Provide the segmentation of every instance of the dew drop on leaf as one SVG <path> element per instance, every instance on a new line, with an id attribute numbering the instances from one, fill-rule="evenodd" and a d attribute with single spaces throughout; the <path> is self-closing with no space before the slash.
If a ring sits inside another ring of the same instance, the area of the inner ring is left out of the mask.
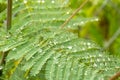
<path id="1" fill-rule="evenodd" d="M 98 17 L 97 19 L 96 17 L 95 21 L 99 21 Z"/>
<path id="2" fill-rule="evenodd" d="M 40 49 L 39 52 L 40 54 L 42 51 L 42 49 Z"/>
<path id="3" fill-rule="evenodd" d="M 53 0 L 50 2 L 54 4 L 56 2 Z"/>
<path id="4" fill-rule="evenodd" d="M 79 23 L 82 24 L 82 25 L 86 23 L 82 21 Z"/>
<path id="5" fill-rule="evenodd" d="M 102 60 L 105 62 L 105 59 Z"/>
<path id="6" fill-rule="evenodd" d="M 9 49 L 8 48 L 9 47 L 4 48 L 3 52 L 5 52 Z"/>
<path id="7" fill-rule="evenodd" d="M 73 70 L 73 68 L 70 69 Z"/>
<path id="8" fill-rule="evenodd" d="M 94 62 L 92 59 L 90 61 L 91 63 Z"/>
<path id="9" fill-rule="evenodd" d="M 12 51 L 15 51 L 16 49 L 17 48 L 13 48 Z"/>
<path id="10" fill-rule="evenodd" d="M 61 65 L 58 65 L 59 68 Z"/>
<path id="11" fill-rule="evenodd" d="M 24 4 L 28 3 L 27 2 L 27 0 L 24 0 Z"/>
<path id="12" fill-rule="evenodd" d="M 96 67 L 97 67 L 97 64 L 95 62 L 93 66 Z"/>
<path id="13" fill-rule="evenodd" d="M 110 61 L 110 58 L 108 58 L 108 61 Z"/>
<path id="14" fill-rule="evenodd" d="M 45 3 L 45 0 L 42 0 L 42 3 Z"/>
<path id="15" fill-rule="evenodd" d="M 68 29 L 69 28 L 72 26 L 68 25 Z"/>
<path id="16" fill-rule="evenodd" d="M 58 61 L 56 59 L 55 64 L 58 64 Z"/>
<path id="17" fill-rule="evenodd" d="M 102 54 L 99 54 L 99 57 L 102 57 Z"/>
<path id="18" fill-rule="evenodd" d="M 92 43 L 87 43 L 88 46 L 92 45 L 90 44 Z"/>
<path id="19" fill-rule="evenodd" d="M 56 18 L 53 18 L 54 21 Z"/>
<path id="20" fill-rule="evenodd" d="M 76 26 L 75 22 L 73 25 L 74 26 Z"/>
<path id="21" fill-rule="evenodd" d="M 105 66 L 107 66 L 107 63 L 105 61 Z"/>
<path id="22" fill-rule="evenodd" d="M 72 49 L 72 46 L 68 46 L 68 49 Z"/>
<path id="23" fill-rule="evenodd" d="M 100 62 L 100 66 L 103 66 L 105 64 L 101 63 Z"/>
<path id="24" fill-rule="evenodd" d="M 3 68 L 3 66 L 0 66 L 0 70 L 4 69 Z"/>
<path id="25" fill-rule="evenodd" d="M 71 13 L 69 12 L 68 10 L 67 14 Z"/>
<path id="26" fill-rule="evenodd" d="M 28 77 L 27 75 L 26 79 L 30 78 Z"/>
<path id="27" fill-rule="evenodd" d="M 85 49 L 86 48 L 82 48 L 83 52 Z"/>
<path id="28" fill-rule="evenodd" d="M 39 3 L 42 1 L 38 0 L 38 4 Z"/>
<path id="29" fill-rule="evenodd" d="M 85 71 L 84 75 L 87 75 L 87 71 Z"/>
<path id="30" fill-rule="evenodd" d="M 51 74 L 53 72 L 48 72 Z"/>
<path id="31" fill-rule="evenodd" d="M 100 62 L 100 59 L 97 59 L 97 62 Z"/>
<path id="32" fill-rule="evenodd" d="M 90 46 L 88 46 L 88 48 L 93 48 Z"/>

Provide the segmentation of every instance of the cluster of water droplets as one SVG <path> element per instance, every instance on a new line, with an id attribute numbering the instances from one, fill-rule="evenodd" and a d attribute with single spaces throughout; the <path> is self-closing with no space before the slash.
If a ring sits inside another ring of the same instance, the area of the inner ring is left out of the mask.
<path id="1" fill-rule="evenodd" d="M 39 0 L 36 2 L 41 3 L 45 3 L 45 0 Z M 54 4 L 55 2 L 55 0 L 51 0 L 51 3 Z"/>
<path id="2" fill-rule="evenodd" d="M 25 5 L 28 1 L 26 0 L 25 0 L 23 1 Z"/>
<path id="3" fill-rule="evenodd" d="M 46 0 L 37 0 L 38 3 L 45 3 Z M 24 4 L 26 4 L 28 1 L 29 0 L 24 0 Z M 51 3 L 54 4 L 55 2 L 55 0 L 51 0 Z M 15 0 L 17 1 L 19 0 Z"/>

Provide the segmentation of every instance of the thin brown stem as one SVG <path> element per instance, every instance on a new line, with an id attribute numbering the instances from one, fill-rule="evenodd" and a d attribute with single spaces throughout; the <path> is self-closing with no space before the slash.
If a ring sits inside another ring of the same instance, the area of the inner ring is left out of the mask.
<path id="1" fill-rule="evenodd" d="M 79 8 L 75 10 L 71 16 L 61 25 L 61 28 L 64 28 L 67 23 L 78 13 L 81 9 L 89 0 L 85 0 L 80 6 Z"/>
<path id="2" fill-rule="evenodd" d="M 12 18 L 12 0 L 8 0 L 7 3 L 7 31 L 11 28 Z"/>
<path id="3" fill-rule="evenodd" d="M 120 76 L 120 72 L 117 72 L 116 74 L 112 76 L 109 80 L 115 80 L 119 78 Z"/>
<path id="4" fill-rule="evenodd" d="M 111 38 L 104 46 L 104 50 L 108 49 L 111 45 L 118 37 L 120 34 L 120 26 L 115 33 Z"/>
<path id="5" fill-rule="evenodd" d="M 7 31 L 11 28 L 12 16 L 12 0 L 7 0 L 7 25 L 6 23 L 7 27 Z M 6 57 L 8 52 L 2 52 L 2 57 L 0 62 L 0 66 L 5 64 L 5 57 Z"/>

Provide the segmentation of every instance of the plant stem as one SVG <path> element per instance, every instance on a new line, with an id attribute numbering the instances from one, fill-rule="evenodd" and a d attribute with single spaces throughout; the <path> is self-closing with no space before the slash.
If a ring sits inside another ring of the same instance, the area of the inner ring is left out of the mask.
<path id="1" fill-rule="evenodd" d="M 114 80 L 118 79 L 119 76 L 120 78 L 120 72 L 117 72 L 116 74 L 112 76 L 109 80 Z"/>
<path id="2" fill-rule="evenodd" d="M 7 31 L 11 28 L 12 16 L 12 0 L 8 0 L 7 3 Z"/>
<path id="3" fill-rule="evenodd" d="M 118 29 L 112 37 L 104 46 L 104 50 L 108 49 L 111 45 L 116 39 L 120 34 L 120 26 Z"/>
<path id="4" fill-rule="evenodd" d="M 61 28 L 64 28 L 67 23 L 77 14 L 80 10 L 89 0 L 85 0 L 80 6 L 79 8 L 75 10 L 71 16 L 61 25 Z"/>
<path id="5" fill-rule="evenodd" d="M 12 0 L 7 0 L 7 25 L 6 23 L 7 27 L 7 31 L 11 28 L 12 16 Z M 2 52 L 2 57 L 0 63 L 0 67 L 5 64 L 5 57 L 6 57 L 8 52 Z"/>

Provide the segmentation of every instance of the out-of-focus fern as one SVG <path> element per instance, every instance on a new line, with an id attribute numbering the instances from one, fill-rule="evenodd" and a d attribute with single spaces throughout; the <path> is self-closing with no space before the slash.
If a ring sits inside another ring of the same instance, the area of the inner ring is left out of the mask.
<path id="1" fill-rule="evenodd" d="M 6 58 L 6 63 L 4 71 L 5 78 L 11 80 L 43 80 L 105 80 L 107 79 L 116 72 L 120 69 L 120 64 L 119 59 L 117 59 L 111 56 L 107 55 L 107 52 L 102 52 L 101 48 L 96 44 L 95 43 L 85 39 L 78 38 L 78 36 L 66 29 L 68 28 L 73 29 L 78 27 L 75 26 L 84 24 L 87 22 L 96 20 L 96 18 L 85 18 L 78 16 L 74 18 L 66 25 L 65 29 L 60 29 L 60 27 L 64 22 L 71 14 L 73 12 L 69 7 L 68 0 L 23 0 L 15 0 L 13 6 L 13 20 L 12 27 L 9 32 L 10 34 L 1 38 L 0 45 L 0 51 L 4 52 L 9 51 L 8 55 Z M 2 31 L 1 34 L 3 34 Z"/>

